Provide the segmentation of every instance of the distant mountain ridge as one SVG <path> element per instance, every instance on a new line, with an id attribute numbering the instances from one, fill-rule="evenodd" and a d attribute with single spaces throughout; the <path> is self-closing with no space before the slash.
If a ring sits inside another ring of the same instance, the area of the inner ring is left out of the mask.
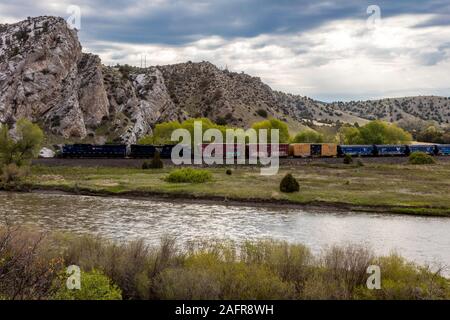
<path id="1" fill-rule="evenodd" d="M 195 117 L 207 117 L 216 122 L 243 127 L 270 116 L 286 121 L 293 131 L 303 128 L 312 121 L 316 123 L 357 122 L 361 124 L 376 118 L 392 121 L 403 119 L 433 120 L 443 124 L 448 123 L 450 118 L 450 99 L 445 97 L 416 97 L 345 103 L 339 102 L 327 104 L 303 96 L 288 94 L 273 90 L 256 77 L 220 69 L 208 62 L 195 63 L 191 62 L 145 68 L 123 66 L 113 67 L 102 65 L 99 56 L 82 52 L 76 31 L 70 29 L 63 18 L 43 16 L 29 19 L 10 25 L 0 25 L 0 122 L 12 124 L 23 116 L 41 124 L 49 134 L 67 139 L 82 139 L 100 142 L 110 141 L 133 143 L 146 134 L 150 134 L 155 124 L 163 121 L 180 120 Z"/>

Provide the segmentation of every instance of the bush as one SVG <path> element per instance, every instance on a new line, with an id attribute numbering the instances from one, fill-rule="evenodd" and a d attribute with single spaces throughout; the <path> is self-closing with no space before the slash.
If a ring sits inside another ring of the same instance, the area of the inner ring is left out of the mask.
<path id="1" fill-rule="evenodd" d="M 26 119 L 21 119 L 16 123 L 15 134 L 16 138 L 13 138 L 9 131 L 9 127 L 6 125 L 0 125 L 0 163 L 6 165 L 14 163 L 20 166 L 29 162 L 33 158 L 38 156 L 44 136 L 42 130 L 35 124 Z"/>
<path id="2" fill-rule="evenodd" d="M 258 109 L 256 112 L 258 115 L 264 118 L 267 118 L 268 116 L 268 114 L 266 110 L 262 109 Z"/>
<path id="3" fill-rule="evenodd" d="M 394 254 L 387 257 L 376 257 L 372 251 L 360 246 L 334 246 L 314 255 L 303 245 L 271 240 L 245 242 L 239 246 L 232 242 L 206 241 L 191 242 L 187 247 L 178 247 L 171 238 L 164 238 L 159 246 L 148 246 L 141 240 L 121 245 L 97 237 L 64 235 L 52 233 L 38 233 L 23 229 L 0 228 L 0 299 L 150 299 L 154 300 L 167 299 L 422 299 L 450 299 L 450 283 L 442 274 L 442 270 L 414 264 Z M 81 277 L 81 290 L 66 290 L 67 277 L 63 272 L 66 265 L 78 265 L 83 271 Z M 382 290 L 369 290 L 366 286 L 368 265 L 379 265 L 382 271 Z"/>
<path id="4" fill-rule="evenodd" d="M 81 271 L 81 288 L 79 289 L 69 290 L 66 285 L 67 276 L 62 276 L 57 283 L 58 288 L 54 297 L 55 300 L 122 300 L 121 290 L 116 285 L 112 284 L 110 279 L 101 272 L 93 269 L 91 272 L 85 272 Z"/>
<path id="5" fill-rule="evenodd" d="M 226 172 L 227 175 L 232 175 L 232 170 L 231 169 L 227 169 Z"/>
<path id="6" fill-rule="evenodd" d="M 412 136 L 407 132 L 397 126 L 397 125 L 378 120 L 374 120 L 361 127 L 355 127 L 343 126 L 340 130 L 341 142 L 345 144 L 396 144 L 408 142 L 412 140 Z"/>
<path id="7" fill-rule="evenodd" d="M 150 162 L 146 161 L 144 161 L 142 165 L 142 169 L 145 170 L 150 168 Z"/>
<path id="8" fill-rule="evenodd" d="M 287 174 L 282 180 L 280 184 L 280 191 L 285 193 L 289 193 L 298 192 L 299 190 L 299 184 L 295 178 L 290 174 Z"/>
<path id="9" fill-rule="evenodd" d="M 205 170 L 196 169 L 188 168 L 178 169 L 174 170 L 166 177 L 166 181 L 174 183 L 203 183 L 212 180 L 212 175 L 209 171 Z"/>
<path id="10" fill-rule="evenodd" d="M 309 129 L 298 133 L 294 138 L 293 141 L 295 143 L 322 143 L 324 140 L 323 135 L 318 132 L 317 132 L 313 130 Z"/>
<path id="11" fill-rule="evenodd" d="M 63 259 L 45 254 L 45 250 L 48 249 L 47 232 L 37 232 L 22 228 L 9 226 L 6 219 L 6 227 L 0 227 L 0 297 L 13 300 L 36 300 L 47 299 L 53 295 L 52 285 L 54 280 L 57 275 L 63 268 Z"/>
<path id="12" fill-rule="evenodd" d="M 415 164 L 419 165 L 424 164 L 434 164 L 435 162 L 434 158 L 431 156 L 423 152 L 416 151 L 416 152 L 411 153 L 409 157 L 409 163 L 411 164 Z"/>
<path id="13" fill-rule="evenodd" d="M 20 181 L 22 177 L 26 176 L 27 172 L 24 168 L 19 168 L 16 164 L 12 163 L 13 164 L 6 165 L 1 168 L 0 174 L 1 172 L 0 180 L 2 183 L 9 184 Z"/>
<path id="14" fill-rule="evenodd" d="M 351 155 L 347 154 L 345 154 L 343 162 L 345 164 L 351 164 L 353 163 L 353 159 Z"/>

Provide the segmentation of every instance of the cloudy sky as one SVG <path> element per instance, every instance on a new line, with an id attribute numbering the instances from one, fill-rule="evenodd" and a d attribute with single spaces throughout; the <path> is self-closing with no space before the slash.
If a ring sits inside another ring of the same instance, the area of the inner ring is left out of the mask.
<path id="1" fill-rule="evenodd" d="M 349 100 L 418 95 L 437 95 L 450 96 L 450 0 L 411 0 L 371 1 L 357 0 L 335 1 L 307 0 L 290 1 L 246 0 L 134 0 L 120 1 L 94 0 L 68 1 L 2 0 L 0 4 L 0 23 L 18 22 L 28 16 L 47 15 L 57 15 L 67 18 L 72 14 L 67 11 L 70 5 L 77 5 L 81 10 L 81 26 L 79 34 L 84 51 L 99 54 L 105 64 L 127 63 L 140 66 L 142 56 L 147 56 L 147 65 L 156 65 L 207 60 L 223 68 L 238 72 L 242 71 L 258 77 L 275 89 L 308 96 L 324 101 Z"/>

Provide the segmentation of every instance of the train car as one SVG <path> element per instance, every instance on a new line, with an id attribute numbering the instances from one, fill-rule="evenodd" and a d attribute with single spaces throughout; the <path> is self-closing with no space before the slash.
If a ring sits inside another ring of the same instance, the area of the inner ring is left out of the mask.
<path id="1" fill-rule="evenodd" d="M 337 145 L 333 143 L 323 143 L 319 144 L 311 144 L 311 156 L 322 157 L 336 157 L 337 155 Z"/>
<path id="2" fill-rule="evenodd" d="M 314 157 L 320 157 L 322 153 L 322 144 L 311 144 L 311 156 Z"/>
<path id="3" fill-rule="evenodd" d="M 343 156 L 347 155 L 354 156 L 374 156 L 375 154 L 375 147 L 372 145 L 338 145 L 337 148 L 337 152 L 338 156 Z"/>
<path id="4" fill-rule="evenodd" d="M 450 155 L 450 144 L 442 145 L 436 145 L 435 147 L 435 151 L 436 155 Z"/>
<path id="5" fill-rule="evenodd" d="M 337 144 L 333 143 L 323 143 L 321 149 L 321 156 L 326 157 L 336 157 L 337 155 Z"/>
<path id="6" fill-rule="evenodd" d="M 406 145 L 375 145 L 375 154 L 379 156 L 403 156 L 407 155 L 408 149 Z"/>
<path id="7" fill-rule="evenodd" d="M 436 146 L 434 145 L 407 145 L 407 150 L 406 155 L 408 155 L 414 152 L 423 152 L 430 155 L 434 155 L 436 152 Z"/>
<path id="8" fill-rule="evenodd" d="M 160 157 L 163 159 L 169 159 L 171 158 L 172 150 L 175 145 L 164 145 L 156 147 L 156 150 L 160 153 Z"/>
<path id="9" fill-rule="evenodd" d="M 262 156 L 269 157 L 277 155 L 281 158 L 284 158 L 289 156 L 289 144 L 268 144 L 264 145 L 258 144 L 248 144 L 248 155 L 251 157 Z"/>
<path id="10" fill-rule="evenodd" d="M 296 157 L 310 157 L 311 155 L 311 144 L 307 143 L 296 143 L 294 144 L 290 144 L 289 147 L 289 156 Z"/>
<path id="11" fill-rule="evenodd" d="M 139 145 L 133 144 L 135 145 L 131 145 L 129 157 L 134 158 L 153 158 L 155 154 L 157 148 L 153 145 Z"/>
<path id="12" fill-rule="evenodd" d="M 71 145 L 64 145 L 62 149 L 62 157 L 65 158 L 125 158 L 127 153 L 126 145 L 103 145 L 81 144 L 75 144 Z"/>
<path id="13" fill-rule="evenodd" d="M 237 158 L 242 157 L 245 152 L 245 145 L 239 144 L 228 144 L 204 143 L 200 145 L 200 146 L 202 154 L 203 155 L 206 148 L 209 146 L 215 147 L 214 152 L 216 152 L 211 155 L 214 156 L 221 155 L 224 159 Z"/>

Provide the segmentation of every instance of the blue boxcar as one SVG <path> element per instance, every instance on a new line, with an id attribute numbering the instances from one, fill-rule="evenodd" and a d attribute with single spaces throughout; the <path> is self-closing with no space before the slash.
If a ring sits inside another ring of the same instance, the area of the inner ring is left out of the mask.
<path id="1" fill-rule="evenodd" d="M 373 145 L 338 145 L 338 155 L 341 156 L 347 155 L 356 156 L 373 156 L 375 152 L 375 149 Z"/>
<path id="2" fill-rule="evenodd" d="M 408 150 L 406 145 L 376 145 L 375 147 L 375 151 L 376 155 L 383 156 L 405 155 L 406 155 L 408 151 Z"/>
<path id="3" fill-rule="evenodd" d="M 72 145 L 64 145 L 62 151 L 62 156 L 69 158 L 98 158 L 102 157 L 111 158 L 126 158 L 126 145 L 102 145 L 80 144 L 74 144 Z"/>
<path id="4" fill-rule="evenodd" d="M 436 154 L 441 155 L 450 155 L 450 144 L 446 144 L 448 145 L 436 145 Z"/>
<path id="5" fill-rule="evenodd" d="M 156 147 L 153 145 L 131 145 L 130 152 L 130 157 L 135 158 L 153 158 L 156 151 Z"/>
<path id="6" fill-rule="evenodd" d="M 434 155 L 436 150 L 436 146 L 434 145 L 408 145 L 407 148 L 408 149 L 407 152 L 409 154 L 415 152 L 423 152 L 430 155 Z"/>

